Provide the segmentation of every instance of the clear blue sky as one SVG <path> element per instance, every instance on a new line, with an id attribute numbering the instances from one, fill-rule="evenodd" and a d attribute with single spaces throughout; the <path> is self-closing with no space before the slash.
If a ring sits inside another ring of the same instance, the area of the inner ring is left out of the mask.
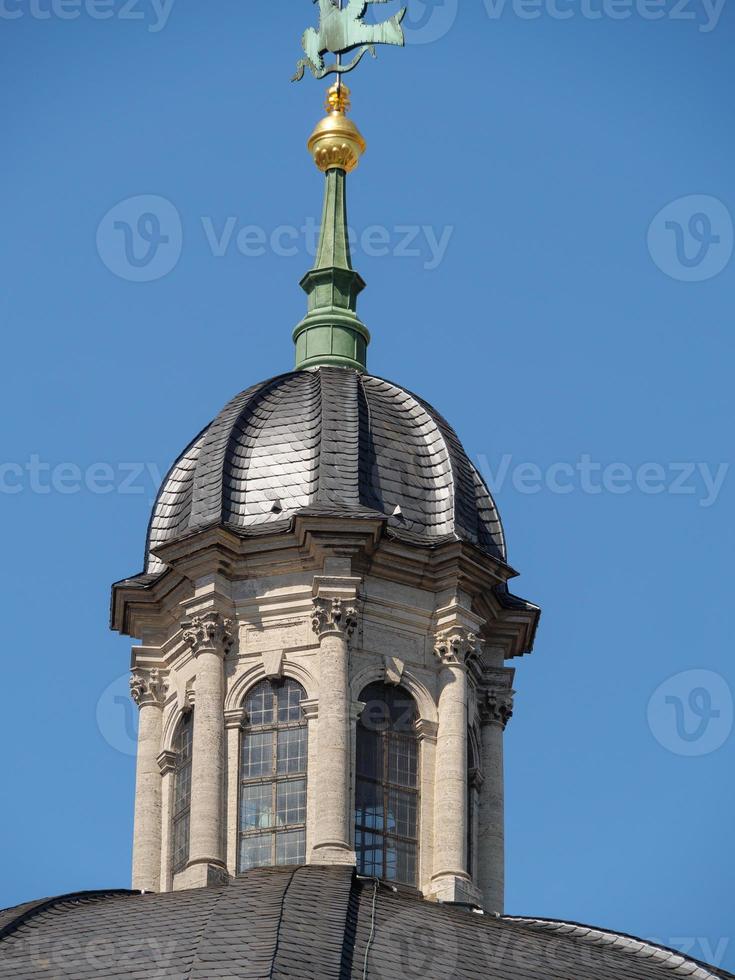
<path id="1" fill-rule="evenodd" d="M 517 665 L 517 711 L 507 735 L 508 907 L 512 912 L 575 919 L 658 939 L 735 968 L 732 908 L 735 745 L 732 729 L 732 509 L 735 474 L 718 468 L 731 459 L 733 396 L 733 182 L 732 59 L 735 13 L 694 2 L 682 9 L 585 0 L 546 0 L 539 6 L 450 0 L 431 11 L 412 0 L 412 43 L 367 60 L 353 80 L 354 114 L 370 144 L 363 164 L 350 183 L 351 218 L 359 238 L 354 260 L 369 284 L 360 311 L 373 333 L 369 368 L 420 393 L 450 418 L 471 454 L 495 480 L 519 591 L 545 610 L 534 654 Z M 50 7 L 50 0 L 5 0 L 0 15 L 0 99 L 3 123 L 0 307 L 5 363 L 2 391 L 3 784 L 1 906 L 40 895 L 128 883 L 134 775 L 124 703 L 129 642 L 107 632 L 109 583 L 140 570 L 154 478 L 236 391 L 292 366 L 291 330 L 305 310 L 297 280 L 311 264 L 306 242 L 288 235 L 319 216 L 322 184 L 303 146 L 320 113 L 323 83 L 289 84 L 312 3 L 175 0 L 169 16 L 142 0 L 124 17 L 122 4 Z M 158 266 L 146 266 L 145 242 L 127 266 L 120 244 L 136 204 L 105 217 L 118 202 L 142 195 L 163 196 L 174 209 L 155 211 L 168 238 Z M 147 283 L 120 277 L 128 269 L 161 276 Z"/>

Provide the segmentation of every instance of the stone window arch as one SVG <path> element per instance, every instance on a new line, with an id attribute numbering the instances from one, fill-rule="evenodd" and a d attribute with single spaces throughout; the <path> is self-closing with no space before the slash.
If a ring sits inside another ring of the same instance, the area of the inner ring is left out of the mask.
<path id="1" fill-rule="evenodd" d="M 365 705 L 357 725 L 357 752 L 355 836 L 358 873 L 417 888 L 418 869 L 420 792 L 418 718 L 417 704 L 411 694 L 403 688 L 376 682 L 369 685 L 361 692 L 360 699 Z"/>
<path id="2" fill-rule="evenodd" d="M 305 864 L 307 777 L 307 725 L 301 706 L 306 697 L 305 689 L 295 680 L 287 678 L 280 681 L 262 680 L 247 693 L 244 703 L 246 719 L 241 739 L 239 777 L 238 873 L 242 873 L 254 867 Z"/>
<path id="3" fill-rule="evenodd" d="M 172 869 L 175 874 L 185 867 L 189 859 L 191 800 L 192 756 L 193 740 L 193 709 L 183 715 L 178 724 L 174 738 L 173 747 L 175 759 L 172 816 Z"/>

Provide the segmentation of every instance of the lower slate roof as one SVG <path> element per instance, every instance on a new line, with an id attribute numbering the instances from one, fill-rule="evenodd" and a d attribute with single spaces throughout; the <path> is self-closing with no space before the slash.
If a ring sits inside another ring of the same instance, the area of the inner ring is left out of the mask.
<path id="1" fill-rule="evenodd" d="M 468 541 L 496 559 L 505 561 L 505 542 L 498 512 L 484 481 L 468 457 L 453 429 L 437 411 L 412 393 L 388 381 L 345 368 L 320 367 L 312 370 L 290 372 L 253 386 L 236 396 L 184 451 L 165 478 L 154 505 L 148 532 L 145 569 L 149 573 L 161 572 L 164 567 L 154 553 L 157 547 L 215 525 L 225 526 L 244 536 L 281 528 L 289 519 L 314 507 L 335 516 L 353 517 L 371 513 L 385 519 L 392 534 L 426 546 L 454 540 Z"/>
<path id="2" fill-rule="evenodd" d="M 664 949 L 620 935 L 567 923 L 483 915 L 465 907 L 436 904 L 397 892 L 372 880 L 357 878 L 350 867 L 259 868 L 222 886 L 160 894 L 113 892 L 80 893 L 25 905 L 0 913 L 0 979 L 98 980 L 103 977 L 113 980 L 269 980 L 406 980 L 412 976 L 424 980 L 671 980 L 683 976 L 698 980 L 735 980 L 731 974 L 709 968 Z"/>

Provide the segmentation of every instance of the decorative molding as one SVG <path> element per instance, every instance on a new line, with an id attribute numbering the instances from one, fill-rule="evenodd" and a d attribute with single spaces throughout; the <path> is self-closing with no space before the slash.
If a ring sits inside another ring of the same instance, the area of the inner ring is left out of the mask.
<path id="1" fill-rule="evenodd" d="M 248 715 L 244 706 L 239 708 L 224 710 L 225 729 L 240 729 L 244 728 L 248 721 Z"/>
<path id="2" fill-rule="evenodd" d="M 470 788 L 479 791 L 481 788 L 485 780 L 483 775 L 480 769 L 476 767 L 470 767 L 468 774 L 468 784 Z"/>
<path id="3" fill-rule="evenodd" d="M 162 707 L 168 692 L 168 680 L 165 673 L 155 667 L 148 669 L 138 669 L 134 670 L 130 679 L 130 690 L 131 696 L 139 708 L 150 705 Z"/>
<path id="4" fill-rule="evenodd" d="M 384 657 L 385 679 L 385 683 L 392 686 L 400 686 L 405 669 L 405 665 L 404 661 L 397 657 L 386 655 Z"/>
<path id="5" fill-rule="evenodd" d="M 420 741 L 425 741 L 436 742 L 438 735 L 438 723 L 422 718 L 421 718 L 416 721 L 415 727 Z"/>
<path id="6" fill-rule="evenodd" d="M 505 729 L 513 715 L 515 691 L 509 688 L 490 687 L 481 692 L 483 696 L 480 702 L 480 716 L 482 724 L 493 724 Z"/>
<path id="7" fill-rule="evenodd" d="M 283 671 L 284 653 L 281 648 L 276 650 L 271 650 L 263 651 L 261 655 L 265 677 L 271 680 L 280 680 L 283 676 Z"/>
<path id="8" fill-rule="evenodd" d="M 306 721 L 309 722 L 318 718 L 319 701 L 315 700 L 303 700 L 301 703 L 302 714 Z"/>
<path id="9" fill-rule="evenodd" d="M 162 776 L 175 771 L 177 762 L 177 755 L 174 751 L 166 750 L 161 752 L 157 758 L 157 762 Z"/>
<path id="10" fill-rule="evenodd" d="M 360 718 L 366 706 L 366 702 L 358 701 L 353 701 L 351 704 L 350 717 L 352 722 L 357 722 Z"/>
<path id="11" fill-rule="evenodd" d="M 437 634 L 434 649 L 435 653 L 442 663 L 449 666 L 466 666 L 473 660 L 479 659 L 481 654 L 483 641 L 472 631 L 467 627 L 456 625 Z"/>
<path id="12" fill-rule="evenodd" d="M 229 653 L 234 641 L 232 620 L 223 618 L 218 611 L 211 610 L 182 623 L 183 635 L 184 642 L 190 646 L 195 656 L 203 652 L 213 652 L 225 656 Z"/>
<path id="13" fill-rule="evenodd" d="M 325 635 L 336 634 L 343 637 L 348 644 L 358 624 L 359 611 L 356 604 L 338 597 L 330 598 L 315 596 L 313 601 L 312 628 L 320 639 Z"/>

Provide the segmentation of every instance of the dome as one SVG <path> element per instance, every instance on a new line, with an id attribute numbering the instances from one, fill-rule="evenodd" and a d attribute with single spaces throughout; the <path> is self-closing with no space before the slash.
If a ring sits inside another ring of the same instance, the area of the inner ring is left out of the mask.
<path id="1" fill-rule="evenodd" d="M 499 515 L 486 486 L 449 424 L 426 402 L 394 383 L 348 368 L 324 366 L 280 375 L 250 388 L 235 397 L 183 452 L 164 480 L 153 510 L 146 548 L 146 573 L 159 573 L 165 567 L 155 554 L 156 547 L 214 525 L 223 525 L 244 536 L 284 529 L 295 515 L 309 513 L 342 516 L 376 516 L 386 520 L 389 533 L 419 545 L 434 545 L 453 540 L 467 541 L 494 558 L 505 561 L 505 545 Z"/>
<path id="2" fill-rule="evenodd" d="M 721 980 L 733 977 L 656 945 L 570 923 L 483 915 L 468 907 L 434 904 L 357 876 L 352 869 L 340 867 L 259 868 L 224 885 L 170 893 L 88 892 L 28 904 L 0 913 L 0 980 L 33 977 L 78 980 L 103 976 L 114 980 L 186 977 L 195 980 L 274 977 L 283 980 L 403 980 L 409 976 L 429 980 L 643 980 Z"/>

